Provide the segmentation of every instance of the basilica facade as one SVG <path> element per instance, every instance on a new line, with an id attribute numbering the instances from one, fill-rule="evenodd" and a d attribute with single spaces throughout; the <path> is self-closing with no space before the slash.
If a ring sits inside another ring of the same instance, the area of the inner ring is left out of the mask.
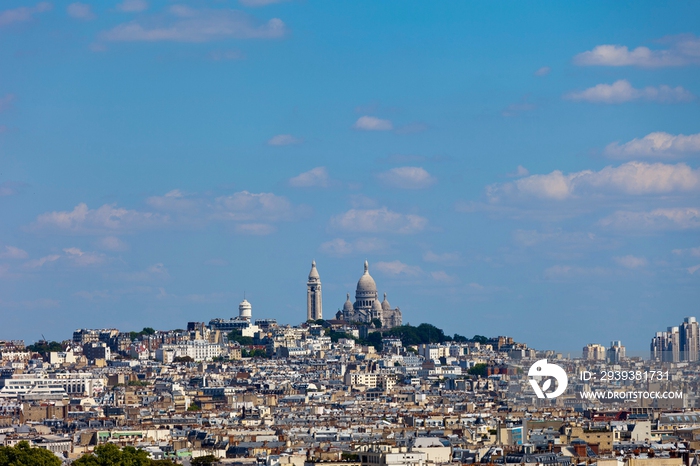
<path id="1" fill-rule="evenodd" d="M 352 322 L 370 323 L 375 319 L 379 319 L 382 324 L 382 328 L 391 328 L 402 325 L 402 315 L 399 308 L 392 308 L 387 299 L 386 293 L 384 293 L 382 302 L 380 304 L 376 283 L 369 273 L 369 264 L 365 260 L 364 267 L 364 272 L 358 282 L 356 290 L 354 304 L 350 300 L 350 295 L 347 293 L 347 298 L 343 308 L 336 313 L 336 319 Z"/>

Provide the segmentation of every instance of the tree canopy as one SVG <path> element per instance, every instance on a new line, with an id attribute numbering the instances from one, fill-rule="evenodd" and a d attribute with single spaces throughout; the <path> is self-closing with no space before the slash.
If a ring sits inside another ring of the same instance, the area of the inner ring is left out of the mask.
<path id="1" fill-rule="evenodd" d="M 0 466 L 61 466 L 62 462 L 57 456 L 50 451 L 42 448 L 31 447 L 29 443 L 25 441 L 21 441 L 15 447 L 0 446 Z"/>

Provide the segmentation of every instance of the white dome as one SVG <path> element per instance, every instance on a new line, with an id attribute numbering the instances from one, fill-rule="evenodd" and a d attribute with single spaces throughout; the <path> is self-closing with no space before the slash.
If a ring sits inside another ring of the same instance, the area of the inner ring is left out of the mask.
<path id="1" fill-rule="evenodd" d="M 252 316 L 252 307 L 250 303 L 245 299 L 239 304 L 239 316 L 243 318 L 248 318 L 249 320 Z"/>
<path id="2" fill-rule="evenodd" d="M 352 311 L 353 309 L 353 305 L 349 297 L 350 296 L 348 292 L 346 302 L 344 303 L 343 310 L 346 311 Z"/>
<path id="3" fill-rule="evenodd" d="M 313 279 L 320 280 L 320 277 L 317 269 L 316 266 L 315 260 L 313 261 L 312 262 L 312 266 L 311 270 L 309 274 L 309 280 Z"/>
<path id="4" fill-rule="evenodd" d="M 384 299 L 381 304 L 382 310 L 386 311 L 391 310 L 391 307 L 387 299 L 387 295 L 388 294 L 384 293 Z"/>
<path id="5" fill-rule="evenodd" d="M 374 280 L 371 276 L 368 271 L 368 263 L 369 262 L 365 261 L 364 268 L 364 273 L 358 282 L 356 291 L 356 295 L 360 295 L 373 294 L 376 296 L 377 290 L 376 284 Z"/>
<path id="6" fill-rule="evenodd" d="M 372 310 L 375 311 L 382 311 L 382 307 L 378 300 L 375 299 L 372 303 Z"/>

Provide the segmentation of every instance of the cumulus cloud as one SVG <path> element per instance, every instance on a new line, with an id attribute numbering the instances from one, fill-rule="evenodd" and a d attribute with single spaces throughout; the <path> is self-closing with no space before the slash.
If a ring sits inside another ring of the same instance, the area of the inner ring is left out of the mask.
<path id="1" fill-rule="evenodd" d="M 22 7 L 0 11 L 0 27 L 14 23 L 31 21 L 36 13 L 43 13 L 52 9 L 52 5 L 47 2 L 41 2 L 32 7 Z"/>
<path id="2" fill-rule="evenodd" d="M 625 255 L 627 256 L 615 257 L 612 259 L 619 265 L 626 268 L 634 269 L 646 266 L 648 263 L 647 259 L 643 257 L 639 257 L 631 255 Z"/>
<path id="3" fill-rule="evenodd" d="M 144 0 L 125 0 L 116 6 L 117 10 L 124 12 L 138 12 L 145 11 L 148 7 L 148 3 Z"/>
<path id="4" fill-rule="evenodd" d="M 689 272 L 687 273 L 694 274 L 699 270 L 700 270 L 700 264 L 693 266 L 686 269 Z"/>
<path id="5" fill-rule="evenodd" d="M 105 262 L 105 255 L 92 252 L 85 252 L 75 247 L 65 248 L 63 250 L 69 260 L 74 264 L 78 266 L 87 266 L 99 264 Z"/>
<path id="6" fill-rule="evenodd" d="M 411 266 L 397 260 L 389 262 L 378 262 L 374 265 L 375 269 L 385 274 L 395 276 L 417 276 L 422 274 L 422 269 L 418 266 Z"/>
<path id="7" fill-rule="evenodd" d="M 681 66 L 700 63 L 700 39 L 691 34 L 668 37 L 665 42 L 671 42 L 671 47 L 667 49 L 655 50 L 642 46 L 630 50 L 627 46 L 617 45 L 599 45 L 588 51 L 576 55 L 573 60 L 575 64 L 582 66 L 633 66 L 651 68 Z"/>
<path id="8" fill-rule="evenodd" d="M 362 116 L 357 120 L 353 126 L 353 128 L 358 130 L 373 131 L 388 131 L 393 129 L 393 125 L 390 120 L 382 119 L 376 117 L 370 116 Z"/>
<path id="9" fill-rule="evenodd" d="M 12 246 L 5 246 L 5 252 L 0 253 L 0 258 L 7 259 L 25 259 L 29 256 L 27 252 L 19 248 Z"/>
<path id="10" fill-rule="evenodd" d="M 319 249 L 324 253 L 335 256 L 344 256 L 357 253 L 373 253 L 385 251 L 388 247 L 386 241 L 376 238 L 359 238 L 353 241 L 347 241 L 341 238 L 335 238 L 335 239 L 322 243 Z"/>
<path id="11" fill-rule="evenodd" d="M 534 75 L 540 77 L 548 75 L 551 71 L 551 68 L 547 66 L 544 66 L 535 71 Z"/>
<path id="12" fill-rule="evenodd" d="M 433 279 L 439 282 L 448 283 L 454 283 L 458 279 L 454 276 L 450 275 L 444 271 L 434 271 L 430 273 L 430 274 Z"/>
<path id="13" fill-rule="evenodd" d="M 610 215 L 600 220 L 600 224 L 604 227 L 628 231 L 648 231 L 679 230 L 700 229 L 700 208 L 690 207 L 685 208 L 662 208 L 649 211 L 617 211 Z"/>
<path id="14" fill-rule="evenodd" d="M 293 187 L 328 187 L 330 180 L 326 167 L 317 167 L 310 170 L 290 179 L 288 184 Z"/>
<path id="15" fill-rule="evenodd" d="M 114 204 L 106 204 L 96 209 L 89 209 L 85 203 L 80 203 L 71 211 L 57 211 L 49 212 L 39 215 L 36 220 L 30 227 L 34 230 L 42 230 L 49 229 L 73 233 L 98 233 L 108 231 L 128 231 L 159 226 L 168 223 L 169 218 L 163 215 L 119 208 Z"/>
<path id="16" fill-rule="evenodd" d="M 226 196 L 222 196 L 215 199 L 215 211 L 214 218 L 219 219 L 245 223 L 264 223 L 297 220 L 306 216 L 305 209 L 294 206 L 289 200 L 282 196 L 278 196 L 272 193 L 253 193 L 246 191 L 242 191 Z"/>
<path id="17" fill-rule="evenodd" d="M 294 145 L 303 143 L 305 141 L 301 138 L 297 138 L 290 134 L 281 134 L 273 136 L 270 140 L 268 140 L 267 144 L 273 146 L 279 146 Z"/>
<path id="18" fill-rule="evenodd" d="M 92 7 L 88 4 L 76 2 L 68 5 L 66 10 L 69 16 L 76 19 L 85 20 L 91 20 L 97 17 L 93 12 Z"/>
<path id="19" fill-rule="evenodd" d="M 98 243 L 99 247 L 107 250 L 114 251 L 123 251 L 128 249 L 128 245 L 122 240 L 115 236 L 108 236 L 101 239 Z"/>
<path id="20" fill-rule="evenodd" d="M 674 135 L 664 132 L 653 132 L 640 139 L 636 138 L 628 142 L 621 144 L 618 142 L 614 142 L 606 146 L 604 153 L 608 156 L 613 158 L 653 157 L 666 158 L 687 154 L 700 153 L 700 133 L 688 135 Z"/>
<path id="21" fill-rule="evenodd" d="M 352 209 L 342 214 L 335 216 L 331 219 L 331 225 L 335 228 L 345 231 L 374 233 L 379 232 L 385 232 L 406 234 L 415 233 L 423 230 L 428 223 L 426 218 L 412 214 L 403 214 L 391 211 L 384 207 L 376 209 Z"/>
<path id="22" fill-rule="evenodd" d="M 674 88 L 667 85 L 662 85 L 658 87 L 649 86 L 642 89 L 635 88 L 626 80 L 619 80 L 611 84 L 599 84 L 593 87 L 577 92 L 572 92 L 564 95 L 564 99 L 575 101 L 583 101 L 595 103 L 615 104 L 639 100 L 666 103 L 679 103 L 692 101 L 695 97 L 692 93 L 680 86 Z"/>
<path id="23" fill-rule="evenodd" d="M 660 163 L 651 164 L 643 162 L 632 161 L 616 167 L 608 166 L 599 171 L 588 170 L 566 174 L 558 170 L 544 175 L 532 175 L 512 182 L 492 185 L 487 188 L 487 195 L 493 202 L 508 197 L 529 197 L 556 200 L 563 200 L 587 194 L 621 193 L 635 195 L 698 191 L 700 187 L 700 169 L 694 169 L 683 163 L 673 165 Z"/>
<path id="24" fill-rule="evenodd" d="M 521 165 L 518 165 L 518 166 L 514 172 L 510 172 L 506 174 L 507 177 L 512 178 L 518 178 L 526 176 L 528 176 L 530 171 Z"/>
<path id="25" fill-rule="evenodd" d="M 174 212 L 187 212 L 196 210 L 198 203 L 193 199 L 189 199 L 180 189 L 174 189 L 161 196 L 152 196 L 146 199 L 146 203 L 152 207 L 159 210 Z"/>
<path id="26" fill-rule="evenodd" d="M 672 250 L 672 253 L 676 255 L 685 256 L 700 257 L 700 247 L 693 247 L 695 248 L 680 249 L 676 249 Z"/>
<path id="27" fill-rule="evenodd" d="M 406 189 L 421 189 L 426 188 L 435 183 L 436 179 L 421 167 L 414 167 L 408 166 L 406 167 L 399 167 L 391 169 L 378 175 L 379 180 L 391 187 Z"/>
<path id="28" fill-rule="evenodd" d="M 51 255 L 45 256 L 41 258 L 28 261 L 23 266 L 30 269 L 37 269 L 42 267 L 48 263 L 54 262 L 61 258 L 61 256 L 57 254 L 53 254 Z"/>
<path id="29" fill-rule="evenodd" d="M 232 38 L 237 39 L 273 39 L 283 37 L 287 32 L 287 28 L 282 20 L 275 18 L 261 24 L 249 15 L 240 11 L 225 9 L 205 9 L 197 10 L 184 6 L 178 5 L 170 7 L 169 14 L 165 18 L 155 17 L 143 20 L 136 20 L 118 25 L 110 30 L 101 33 L 100 38 L 105 41 L 124 42 L 135 42 L 139 41 L 150 42 L 165 41 L 188 42 L 208 42 Z"/>

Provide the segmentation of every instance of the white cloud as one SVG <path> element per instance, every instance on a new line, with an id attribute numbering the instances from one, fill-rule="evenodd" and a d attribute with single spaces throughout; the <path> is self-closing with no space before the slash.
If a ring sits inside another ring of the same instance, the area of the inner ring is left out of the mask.
<path id="1" fill-rule="evenodd" d="M 627 256 L 615 257 L 612 259 L 619 265 L 626 268 L 634 269 L 646 266 L 648 263 L 647 259 L 643 257 L 639 257 L 631 255 L 625 255 Z"/>
<path id="2" fill-rule="evenodd" d="M 272 4 L 283 3 L 289 0 L 239 0 L 239 3 L 245 6 L 250 7 L 259 7 L 266 6 Z"/>
<path id="3" fill-rule="evenodd" d="M 5 246 L 5 252 L 0 253 L 0 258 L 9 259 L 25 259 L 29 256 L 27 252 L 19 248 L 11 246 Z"/>
<path id="4" fill-rule="evenodd" d="M 310 170 L 290 179 L 288 184 L 293 187 L 328 187 L 330 180 L 328 173 L 325 167 L 317 167 Z"/>
<path id="5" fill-rule="evenodd" d="M 685 154 L 700 153 L 700 133 L 688 135 L 674 135 L 664 132 L 653 132 L 640 139 L 636 138 L 623 144 L 616 142 L 607 145 L 604 152 L 607 156 L 614 158 L 653 157 L 667 158 Z"/>
<path id="6" fill-rule="evenodd" d="M 128 249 L 128 245 L 123 241 L 117 237 L 113 236 L 108 236 L 101 239 L 98 244 L 101 248 L 112 251 L 124 251 Z"/>
<path id="7" fill-rule="evenodd" d="M 304 209 L 295 207 L 284 197 L 275 195 L 271 193 L 251 193 L 247 191 L 242 191 L 226 196 L 222 196 L 215 199 L 215 218 L 247 223 L 288 221 L 297 220 L 304 217 L 306 213 Z"/>
<path id="8" fill-rule="evenodd" d="M 460 256 L 458 252 L 444 253 L 439 254 L 432 251 L 428 251 L 423 254 L 423 260 L 427 262 L 439 263 L 448 264 L 457 264 L 460 260 Z"/>
<path id="9" fill-rule="evenodd" d="M 36 13 L 43 13 L 52 9 L 52 5 L 47 2 L 41 2 L 32 7 L 20 7 L 18 8 L 5 10 L 0 12 L 0 27 L 14 23 L 30 21 Z"/>
<path id="10" fill-rule="evenodd" d="M 197 203 L 194 199 L 188 199 L 184 193 L 178 189 L 174 189 L 161 196 L 153 196 L 146 199 L 146 203 L 155 209 L 174 212 L 189 212 L 196 211 Z"/>
<path id="11" fill-rule="evenodd" d="M 551 68 L 547 66 L 545 66 L 540 68 L 533 74 L 536 76 L 540 76 L 540 77 L 548 75 L 551 71 Z"/>
<path id="12" fill-rule="evenodd" d="M 370 116 L 361 116 L 352 127 L 358 130 L 375 131 L 388 131 L 393 129 L 393 125 L 391 121 L 384 119 L 380 119 L 376 117 Z"/>
<path id="13" fill-rule="evenodd" d="M 379 180 L 391 187 L 406 189 L 421 189 L 429 187 L 436 182 L 436 179 L 421 167 L 414 167 L 408 166 L 406 167 L 399 167 L 391 169 L 378 175 Z"/>
<path id="14" fill-rule="evenodd" d="M 695 248 L 681 249 L 676 249 L 672 250 L 673 254 L 682 256 L 687 255 L 694 257 L 700 257 L 700 247 L 693 247 Z"/>
<path id="15" fill-rule="evenodd" d="M 290 134 L 281 134 L 273 136 L 268 142 L 268 145 L 277 146 L 295 145 L 303 143 L 305 141 L 301 138 L 297 138 Z"/>
<path id="16" fill-rule="evenodd" d="M 319 249 L 324 253 L 336 256 L 343 256 L 355 253 L 373 253 L 386 251 L 388 247 L 386 241 L 376 238 L 359 238 L 353 241 L 347 241 L 341 238 L 335 238 L 335 239 L 322 243 Z"/>
<path id="17" fill-rule="evenodd" d="M 618 211 L 600 220 L 602 226 L 620 230 L 635 231 L 687 230 L 700 228 L 700 209 L 689 207 L 687 208 L 662 208 L 649 211 Z"/>
<path id="18" fill-rule="evenodd" d="M 430 273 L 430 274 L 433 279 L 439 282 L 448 283 L 453 283 L 458 280 L 457 279 L 456 277 L 448 274 L 444 271 L 434 271 Z"/>
<path id="19" fill-rule="evenodd" d="M 696 271 L 700 270 L 700 264 L 693 266 L 686 269 L 690 274 L 694 274 Z"/>
<path id="20" fill-rule="evenodd" d="M 395 276 L 403 275 L 408 276 L 417 276 L 422 274 L 422 269 L 418 266 L 411 266 L 401 262 L 401 261 L 396 260 L 389 262 L 378 262 L 374 265 L 375 269 L 385 274 Z"/>
<path id="21" fill-rule="evenodd" d="M 87 266 L 99 264 L 105 262 L 105 255 L 92 252 L 85 252 L 75 247 L 65 248 L 62 250 L 66 253 L 66 257 L 70 260 L 76 265 L 81 266 Z"/>
<path id="22" fill-rule="evenodd" d="M 206 9 L 198 10 L 178 5 L 170 8 L 169 20 L 164 23 L 156 18 L 146 21 L 137 20 L 121 24 L 108 31 L 104 31 L 100 36 L 102 40 L 122 42 L 137 41 L 155 42 L 160 41 L 193 42 L 207 42 L 231 38 L 240 39 L 268 39 L 281 38 L 287 33 L 287 29 L 283 21 L 277 18 L 271 19 L 265 23 L 260 24 L 247 14 L 240 11 L 225 9 Z"/>
<path id="23" fill-rule="evenodd" d="M 25 268 L 35 269 L 43 267 L 45 264 L 49 263 L 54 262 L 61 258 L 61 256 L 56 254 L 52 254 L 38 259 L 27 261 L 24 265 Z"/>
<path id="24" fill-rule="evenodd" d="M 144 0 L 125 0 L 118 4 L 116 8 L 120 11 L 125 12 L 138 12 L 145 11 L 148 7 L 148 3 Z"/>
<path id="25" fill-rule="evenodd" d="M 694 169 L 683 163 L 673 165 L 660 163 L 648 164 L 650 163 L 631 161 L 617 167 L 608 166 L 599 171 L 588 170 L 566 174 L 557 170 L 545 175 L 533 175 L 511 182 L 487 186 L 487 194 L 492 201 L 497 201 L 505 197 L 531 197 L 544 199 L 563 200 L 587 194 L 600 194 L 615 192 L 634 195 L 657 194 L 677 192 L 690 192 L 700 190 L 700 169 Z"/>
<path id="26" fill-rule="evenodd" d="M 37 230 L 48 229 L 76 233 L 96 233 L 108 231 L 123 231 L 160 226 L 169 222 L 169 217 L 160 214 L 117 208 L 115 204 L 106 204 L 96 209 L 89 209 L 85 203 L 80 203 L 71 211 L 56 211 L 40 214 L 32 225 L 32 229 Z"/>
<path id="27" fill-rule="evenodd" d="M 512 178 L 518 178 L 523 177 L 529 175 L 530 171 L 521 165 L 518 165 L 517 169 L 513 172 L 510 172 L 506 174 L 507 177 Z"/>
<path id="28" fill-rule="evenodd" d="M 352 209 L 342 214 L 335 216 L 331 219 L 331 225 L 336 228 L 343 231 L 362 232 L 386 232 L 407 234 L 422 231 L 426 226 L 428 222 L 424 217 L 412 214 L 403 214 L 390 211 L 385 207 L 375 209 Z"/>
<path id="29" fill-rule="evenodd" d="M 611 84 L 599 84 L 595 86 L 579 92 L 572 92 L 564 95 L 564 99 L 575 101 L 583 101 L 597 103 L 615 104 L 638 100 L 652 101 L 664 103 L 673 103 L 688 102 L 696 98 L 692 93 L 680 86 L 674 88 L 667 85 L 662 85 L 658 87 L 649 86 L 642 89 L 636 89 L 626 80 L 619 80 Z"/>
<path id="30" fill-rule="evenodd" d="M 641 46 L 631 50 L 626 46 L 616 45 L 600 45 L 591 50 L 576 55 L 573 60 L 575 64 L 583 66 L 632 66 L 652 68 L 657 67 L 669 67 L 700 63 L 700 39 L 691 34 L 667 38 L 666 42 L 671 42 L 671 48 L 662 50 L 654 50 Z"/>
<path id="31" fill-rule="evenodd" d="M 68 5 L 67 10 L 68 15 L 75 19 L 86 20 L 91 20 L 97 17 L 93 12 L 92 7 L 88 4 L 76 2 Z"/>

